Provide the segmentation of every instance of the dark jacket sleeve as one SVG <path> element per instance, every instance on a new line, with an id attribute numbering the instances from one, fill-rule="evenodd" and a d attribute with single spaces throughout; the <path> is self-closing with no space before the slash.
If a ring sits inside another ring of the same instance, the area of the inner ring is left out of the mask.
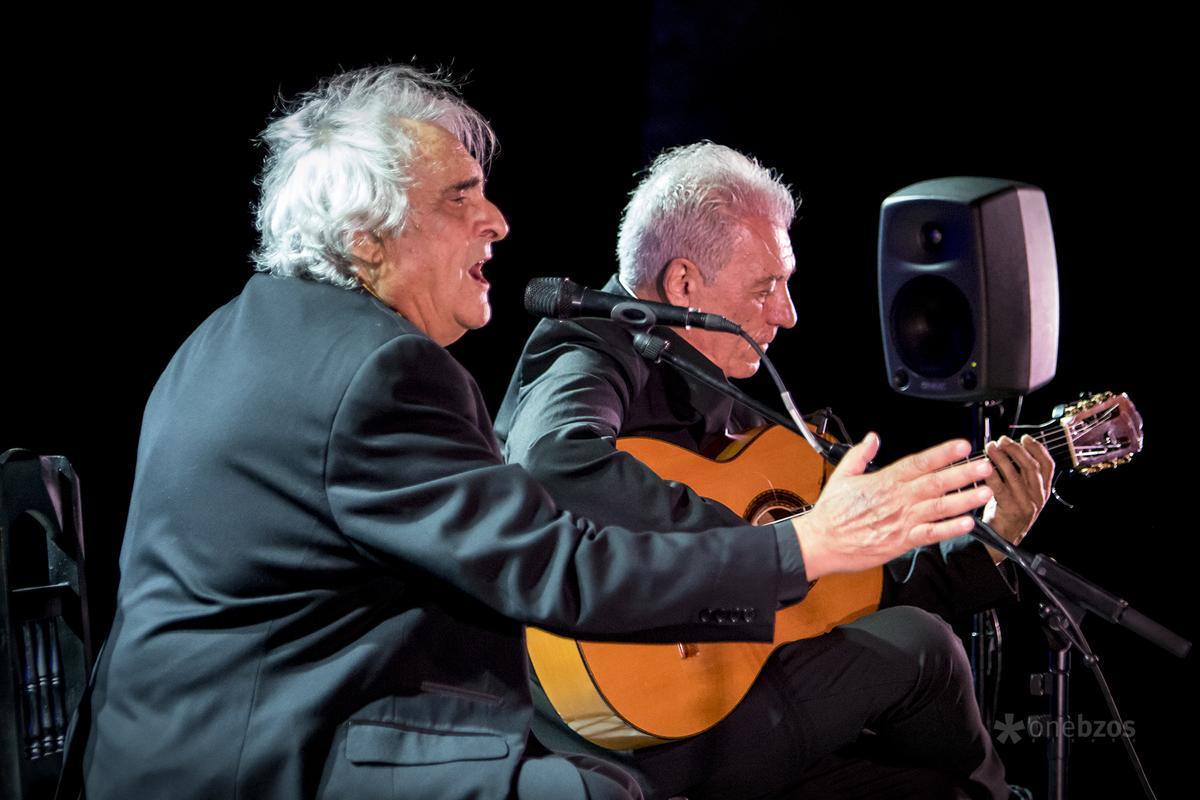
<path id="1" fill-rule="evenodd" d="M 913 550 L 888 564 L 884 589 L 883 606 L 913 605 L 938 614 L 947 619 L 960 618 L 1013 599 L 1016 591 L 1015 576 L 1011 575 L 1011 566 L 1006 562 L 997 567 L 987 549 L 979 542 L 967 535 L 929 547 Z"/>
<path id="2" fill-rule="evenodd" d="M 539 329 L 528 345 L 498 417 L 506 461 L 523 465 L 550 493 L 562 507 L 604 522 L 631 527 L 660 527 L 694 531 L 714 526 L 739 524 L 740 516 L 719 502 L 702 497 L 680 482 L 663 480 L 636 458 L 616 449 L 615 442 L 625 425 L 632 401 L 640 394 L 648 377 L 647 367 L 626 342 L 623 347 L 605 337 L 627 334 L 616 326 L 596 331 L 570 323 Z M 671 398 L 654 398 L 651 402 L 669 403 Z"/>
<path id="3" fill-rule="evenodd" d="M 773 614 L 751 613 L 749 622 L 700 624 L 701 612 L 713 608 L 773 609 L 780 589 L 775 537 L 770 530 L 728 525 L 690 534 L 599 528 L 586 520 L 560 511 L 523 468 L 502 463 L 475 383 L 444 350 L 421 335 L 407 335 L 384 344 L 367 359 L 349 385 L 334 419 L 326 459 L 326 490 L 334 518 L 345 536 L 367 555 L 392 567 L 413 565 L 516 620 L 563 633 L 599 638 L 640 631 L 644 640 L 677 641 L 682 634 L 700 640 L 771 638 Z"/>

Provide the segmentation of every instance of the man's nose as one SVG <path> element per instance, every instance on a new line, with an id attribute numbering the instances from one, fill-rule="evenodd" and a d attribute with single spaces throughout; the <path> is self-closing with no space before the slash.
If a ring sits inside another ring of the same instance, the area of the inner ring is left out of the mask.
<path id="1" fill-rule="evenodd" d="M 485 200 L 485 216 L 481 223 L 481 235 L 492 241 L 498 241 L 503 239 L 508 235 L 509 227 L 505 218 L 497 206 L 489 200 Z"/>
<path id="2" fill-rule="evenodd" d="M 797 321 L 797 315 L 786 284 L 784 284 L 783 289 L 772 300 L 772 304 L 770 309 L 769 322 L 773 325 L 787 329 L 793 328 Z"/>

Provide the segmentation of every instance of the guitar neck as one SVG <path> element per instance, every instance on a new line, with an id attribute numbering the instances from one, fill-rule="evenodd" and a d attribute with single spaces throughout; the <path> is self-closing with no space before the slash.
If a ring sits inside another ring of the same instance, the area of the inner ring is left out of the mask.
<path id="1" fill-rule="evenodd" d="M 1036 433 L 1029 434 L 1045 446 L 1050 453 L 1055 462 L 1056 468 L 1065 469 L 1072 466 L 1068 436 L 1062 432 L 1059 425 L 1052 421 L 1039 426 Z M 813 509 L 814 504 L 809 503 L 801 507 L 794 513 L 772 520 L 773 523 L 785 521 L 801 517 Z M 967 457 L 945 467 L 944 469 L 989 458 L 983 450 L 972 454 Z"/>
<path id="2" fill-rule="evenodd" d="M 1034 439 L 1044 446 L 1054 461 L 1057 470 L 1068 470 L 1074 465 L 1071 449 L 1071 436 L 1055 421 L 1050 421 L 1038 426 L 1019 426 Z M 955 466 L 987 459 L 986 450 L 974 452 L 964 459 L 949 466 Z"/>
<path id="3" fill-rule="evenodd" d="M 1046 447 L 1060 474 L 1070 471 L 1086 474 L 1124 463 L 1141 448 L 1141 419 L 1126 396 L 1105 393 L 1066 409 L 1062 416 L 1039 425 L 1016 426 Z M 986 451 L 980 451 L 948 466 L 955 466 L 987 458 Z M 797 512 L 772 521 L 781 521 L 801 516 L 812 509 L 812 503 L 799 508 Z"/>
<path id="4" fill-rule="evenodd" d="M 1051 420 L 1036 426 L 1016 426 L 1044 446 L 1053 460 L 1057 471 L 1065 472 L 1096 463 L 1111 467 L 1128 460 L 1123 454 L 1140 450 L 1140 418 L 1133 412 L 1138 432 L 1136 447 L 1131 450 L 1129 446 L 1129 438 L 1114 438 L 1108 434 L 1120 415 L 1120 405 L 1112 405 L 1093 414 L 1085 415 L 1073 415 Z M 959 464 L 987 458 L 986 452 L 975 452 Z M 1085 474 L 1090 470 L 1084 469 Z"/>

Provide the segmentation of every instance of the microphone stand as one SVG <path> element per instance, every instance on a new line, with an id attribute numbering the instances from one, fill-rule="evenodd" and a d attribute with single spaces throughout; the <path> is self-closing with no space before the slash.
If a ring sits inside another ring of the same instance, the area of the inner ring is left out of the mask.
<path id="1" fill-rule="evenodd" d="M 1050 671 L 1041 675 L 1040 684 L 1052 706 L 1052 734 L 1048 783 L 1050 800 L 1065 799 L 1067 756 L 1065 732 L 1070 651 L 1077 648 L 1092 671 L 1114 721 L 1120 725 L 1122 742 L 1146 797 L 1155 799 L 1153 792 L 1096 657 L 1079 626 L 1086 611 L 1123 626 L 1178 657 L 1187 657 L 1192 643 L 1129 607 L 1128 603 L 1055 562 L 1052 558 L 1040 554 L 1031 558 L 978 518 L 971 536 L 998 549 L 1026 573 L 1047 599 L 1038 610 L 1055 654 L 1055 662 Z M 653 311 L 633 301 L 616 305 L 610 312 L 613 320 L 629 328 L 636 351 L 653 363 L 665 362 L 776 423 L 804 436 L 817 451 L 832 464 L 837 464 L 850 447 L 816 438 L 800 420 L 789 394 L 771 363 L 754 340 L 742 334 L 753 346 L 779 386 L 791 419 L 778 413 L 723 380 L 718 380 L 671 351 L 670 341 L 648 332 L 657 323 Z"/>
<path id="2" fill-rule="evenodd" d="M 994 608 L 972 614 L 970 641 L 968 655 L 974 680 L 976 698 L 984 724 L 990 729 L 994 723 L 1001 668 L 1001 636 L 999 618 Z M 987 443 L 991 438 L 991 419 L 989 414 L 995 405 L 995 401 L 985 401 L 970 404 L 972 427 L 972 446 L 974 451 L 983 452 Z"/>
<path id="3" fill-rule="evenodd" d="M 1068 754 L 1069 742 L 1065 728 L 1068 722 L 1069 702 L 1069 681 L 1072 645 L 1065 632 L 1069 623 L 1063 613 L 1045 603 L 1038 603 L 1038 613 L 1049 650 L 1048 667 L 1047 672 L 1031 674 L 1030 679 L 1030 693 L 1036 697 L 1045 697 L 1049 708 L 1046 749 L 1047 767 L 1047 800 L 1064 800 L 1067 796 Z M 1082 612 L 1070 600 L 1063 598 L 1063 605 L 1076 624 L 1082 623 Z"/>
<path id="4" fill-rule="evenodd" d="M 977 520 L 972 536 L 999 549 L 1027 573 L 1046 598 L 1039 606 L 1039 614 L 1054 657 L 1049 672 L 1034 675 L 1030 685 L 1035 695 L 1048 696 L 1050 708 L 1048 749 L 1049 769 L 1047 780 L 1049 800 L 1062 800 L 1066 797 L 1068 682 L 1072 648 L 1078 649 L 1097 682 L 1113 720 L 1120 727 L 1120 737 L 1146 797 L 1156 797 L 1130 739 L 1129 728 L 1122 719 L 1096 656 L 1082 632 L 1081 625 L 1085 612 L 1089 611 L 1112 623 L 1121 625 L 1179 658 L 1189 655 L 1192 643 L 1130 607 L 1128 603 L 1041 553 L 1029 560 L 1029 554 L 1008 542 L 982 521 Z"/>

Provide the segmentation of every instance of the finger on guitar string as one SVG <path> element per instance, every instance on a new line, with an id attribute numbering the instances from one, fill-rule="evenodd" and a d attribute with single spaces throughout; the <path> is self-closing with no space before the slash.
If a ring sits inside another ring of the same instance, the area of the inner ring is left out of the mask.
<path id="1" fill-rule="evenodd" d="M 1044 444 L 1032 436 L 1025 434 L 1020 441 L 1022 448 L 1033 456 L 1039 467 L 1039 475 L 1041 479 L 1044 498 L 1048 498 L 1054 481 L 1055 464 L 1053 458 Z"/>

